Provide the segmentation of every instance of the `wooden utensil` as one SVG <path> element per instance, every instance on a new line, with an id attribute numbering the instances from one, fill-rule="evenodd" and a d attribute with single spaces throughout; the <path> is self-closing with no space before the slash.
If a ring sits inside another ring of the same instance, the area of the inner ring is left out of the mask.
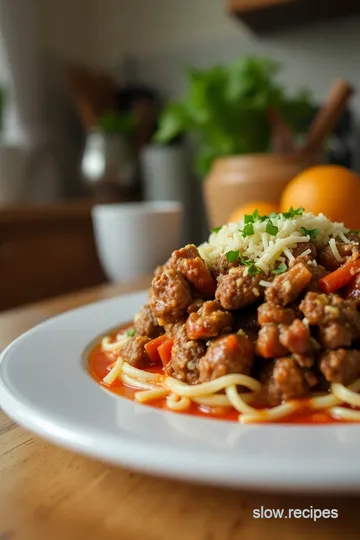
<path id="1" fill-rule="evenodd" d="M 285 121 L 281 114 L 278 110 L 274 108 L 270 108 L 267 113 L 267 119 L 270 124 L 272 132 L 272 149 L 274 153 L 279 154 L 286 154 L 294 152 L 294 134 L 291 129 Z"/>
<path id="2" fill-rule="evenodd" d="M 350 97 L 354 92 L 353 87 L 346 81 L 341 79 L 336 81 L 332 87 L 327 99 L 312 123 L 305 143 L 301 151 L 305 153 L 310 153 L 314 154 L 320 150 L 326 137 L 331 131 L 343 112 Z"/>

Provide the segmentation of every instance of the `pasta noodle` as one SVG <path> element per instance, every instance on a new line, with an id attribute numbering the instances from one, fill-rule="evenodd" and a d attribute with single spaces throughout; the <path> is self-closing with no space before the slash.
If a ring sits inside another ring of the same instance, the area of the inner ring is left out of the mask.
<path id="1" fill-rule="evenodd" d="M 242 415 L 239 419 L 241 423 L 246 423 L 269 422 L 274 421 L 287 416 L 296 410 L 297 406 L 295 402 L 287 402 L 285 403 L 270 409 L 261 410 L 257 410 L 255 414 L 248 414 Z"/>
<path id="2" fill-rule="evenodd" d="M 360 411 L 358 410 L 354 410 L 343 407 L 335 407 L 329 410 L 330 413 L 334 418 L 339 419 L 353 421 L 360 421 Z"/>
<path id="3" fill-rule="evenodd" d="M 346 387 L 341 384 L 333 383 L 331 386 L 331 390 L 334 395 L 341 401 L 346 403 L 350 405 L 360 407 L 360 395 Z"/>
<path id="4" fill-rule="evenodd" d="M 168 393 L 168 389 L 160 387 L 156 389 L 140 391 L 135 393 L 135 400 L 139 402 L 140 403 L 144 403 L 148 402 L 165 397 Z"/>
<path id="5" fill-rule="evenodd" d="M 179 412 L 188 410 L 191 403 L 211 409 L 224 408 L 233 409 L 239 413 L 239 422 L 244 424 L 273 422 L 287 417 L 299 408 L 299 401 L 289 401 L 272 408 L 258 409 L 249 404 L 257 399 L 262 387 L 261 383 L 252 377 L 241 374 L 231 374 L 223 376 L 208 382 L 191 385 L 178 380 L 172 377 L 146 371 L 132 366 L 121 357 L 121 348 L 128 338 L 120 334 L 114 343 L 109 337 L 104 338 L 101 343 L 102 351 L 111 359 L 115 351 L 119 354 L 115 362 L 110 364 L 111 368 L 109 372 L 102 380 L 106 385 L 110 386 L 118 379 L 124 384 L 138 390 L 134 396 L 136 402 L 143 403 L 150 403 L 160 399 L 165 399 L 168 409 Z M 347 406 L 360 408 L 360 378 L 348 387 L 337 383 L 330 384 L 330 393 L 315 395 L 306 401 L 306 406 L 311 410 L 326 410 L 333 418 L 350 421 L 360 421 L 360 410 L 355 410 Z M 238 388 L 247 388 L 246 392 L 242 391 Z"/>
<path id="6" fill-rule="evenodd" d="M 171 393 L 167 398 L 166 402 L 169 409 L 177 411 L 183 411 L 189 408 L 191 401 L 189 398 L 173 393 Z"/>
<path id="7" fill-rule="evenodd" d="M 226 395 L 228 399 L 232 405 L 238 412 L 246 414 L 246 413 L 251 414 L 253 414 L 257 412 L 257 410 L 250 406 L 244 401 L 242 400 L 237 391 L 236 385 L 231 385 L 226 388 Z"/>
<path id="8" fill-rule="evenodd" d="M 226 375 L 212 381 L 195 385 L 189 385 L 167 376 L 164 383 L 172 390 L 187 397 L 200 396 L 204 394 L 215 393 L 231 385 L 241 385 L 247 387 L 253 391 L 257 391 L 261 389 L 261 384 L 255 379 L 246 375 L 236 374 Z"/>
<path id="9" fill-rule="evenodd" d="M 115 363 L 110 372 L 104 377 L 103 382 L 109 385 L 110 385 L 117 379 L 121 376 L 123 364 L 123 360 L 120 356 L 117 361 Z"/>
<path id="10" fill-rule="evenodd" d="M 121 339 L 111 343 L 111 339 L 108 337 L 104 337 L 102 341 L 102 349 L 106 352 L 115 352 L 119 351 L 124 344 L 125 344 L 128 339 L 129 338 L 124 337 Z"/>
<path id="11" fill-rule="evenodd" d="M 151 373 L 139 369 L 134 367 L 127 363 L 123 364 L 122 372 L 125 374 L 133 378 L 139 377 L 140 379 L 145 381 L 160 382 L 162 381 L 164 377 L 163 376 L 159 374 Z"/>

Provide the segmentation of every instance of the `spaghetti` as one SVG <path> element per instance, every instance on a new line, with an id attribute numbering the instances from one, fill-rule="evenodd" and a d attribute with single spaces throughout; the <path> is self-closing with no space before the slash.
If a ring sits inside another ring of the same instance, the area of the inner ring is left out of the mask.
<path id="1" fill-rule="evenodd" d="M 114 341 L 109 335 L 101 341 L 101 350 L 108 359 L 108 373 L 103 379 L 104 386 L 111 388 L 117 381 L 129 387 L 135 389 L 134 398 L 138 403 L 151 404 L 165 398 L 167 409 L 176 412 L 185 412 L 190 409 L 191 404 L 213 410 L 226 408 L 235 410 L 238 414 L 238 421 L 245 424 L 252 423 L 272 423 L 287 418 L 299 408 L 299 400 L 290 401 L 271 408 L 257 408 L 253 406 L 262 389 L 261 383 L 255 378 L 240 374 L 229 374 L 209 382 L 193 385 L 187 384 L 165 374 L 149 372 L 132 366 L 121 357 L 121 349 L 128 340 L 125 333 L 118 333 Z M 312 411 L 322 410 L 335 419 L 347 421 L 360 421 L 360 410 L 356 410 L 360 405 L 360 378 L 348 387 L 335 383 L 331 385 L 330 392 L 314 396 L 306 401 L 306 407 Z M 114 354 L 118 355 L 114 362 Z"/>

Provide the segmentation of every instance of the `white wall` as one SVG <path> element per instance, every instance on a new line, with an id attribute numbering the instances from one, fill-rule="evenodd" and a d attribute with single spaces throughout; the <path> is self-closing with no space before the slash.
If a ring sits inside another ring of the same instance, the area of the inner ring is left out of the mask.
<path id="1" fill-rule="evenodd" d="M 61 59 L 70 60 L 88 63 L 92 63 L 92 48 L 94 45 L 94 25 L 96 22 L 94 15 L 96 0 L 33 0 L 37 11 L 40 34 L 43 50 Z"/>
<path id="2" fill-rule="evenodd" d="M 229 61 L 239 55 L 250 53 L 269 54 L 280 60 L 285 66 L 283 77 L 292 89 L 304 84 L 311 87 L 318 99 L 324 98 L 332 80 L 339 76 L 346 77 L 360 89 L 360 17 L 333 21 L 300 28 L 266 37 L 255 36 L 237 20 L 229 16 L 225 11 L 226 0 L 60 0 L 36 0 L 39 12 L 44 47 L 65 59 L 79 60 L 91 65 L 111 69 L 118 68 L 125 56 L 139 57 L 140 72 L 145 79 L 170 95 L 180 95 L 183 91 L 185 81 L 180 67 L 189 62 L 203 67 L 217 61 Z M 354 102 L 360 114 L 360 91 Z"/>
<path id="3" fill-rule="evenodd" d="M 360 18 L 337 20 L 291 30 L 268 37 L 259 37 L 254 35 L 238 21 L 225 12 L 225 0 L 126 0 L 119 3 L 114 0 L 97 0 L 103 4 L 104 16 L 107 21 L 112 20 L 112 25 L 98 23 L 98 62 L 105 66 L 115 65 L 122 52 L 139 56 L 141 60 L 142 71 L 147 80 L 162 85 L 167 92 L 179 94 L 184 90 L 180 64 L 191 63 L 204 66 L 217 61 L 229 61 L 239 55 L 250 53 L 270 54 L 284 63 L 285 68 L 284 77 L 292 88 L 303 84 L 312 87 L 317 98 L 324 98 L 332 79 L 343 75 L 360 88 Z M 126 19 L 126 29 L 122 32 L 115 29 L 121 27 Z M 360 112 L 360 97 L 356 101 Z"/>
<path id="4" fill-rule="evenodd" d="M 148 57 L 154 55 L 181 49 L 185 45 L 191 45 L 195 46 L 209 40 L 234 37 L 240 35 L 237 23 L 225 15 L 223 7 L 225 0 L 98 0 L 101 7 L 98 11 L 96 28 L 97 56 L 98 61 L 107 66 L 115 65 L 119 59 L 119 53 L 132 54 Z"/>
<path id="5" fill-rule="evenodd" d="M 81 60 L 90 65 L 111 69 L 118 69 L 124 56 L 138 57 L 139 73 L 143 80 L 153 85 L 166 95 L 177 96 L 182 95 L 186 83 L 182 70 L 184 64 L 203 66 L 216 62 L 227 62 L 242 54 L 268 54 L 280 60 L 284 66 L 283 79 L 292 90 L 305 85 L 312 89 L 316 99 L 324 99 L 333 80 L 339 76 L 349 79 L 359 91 L 353 100 L 354 109 L 360 118 L 360 17 L 331 21 L 295 29 L 265 37 L 255 36 L 225 12 L 226 0 L 61 0 L 36 0 L 39 6 L 44 47 L 55 52 L 63 58 Z"/>
<path id="6" fill-rule="evenodd" d="M 181 96 L 186 88 L 186 81 L 181 66 L 192 64 L 201 67 L 217 62 L 228 62 L 242 54 L 257 54 L 270 55 L 280 61 L 284 67 L 282 78 L 289 88 L 295 90 L 304 85 L 313 91 L 315 99 L 320 101 L 325 98 L 334 79 L 342 77 L 350 81 L 358 91 L 352 101 L 352 106 L 360 125 L 360 17 L 339 19 L 301 27 L 264 37 L 254 35 L 237 20 L 227 14 L 225 8 L 226 0 L 123 0 L 119 3 L 114 0 L 96 0 L 103 5 L 103 12 L 99 12 L 97 31 L 98 54 L 97 62 L 107 68 L 120 63 L 118 59 L 124 53 L 138 57 L 139 74 L 143 80 L 157 88 L 169 97 Z M 360 154 L 355 165 L 360 171 Z"/>

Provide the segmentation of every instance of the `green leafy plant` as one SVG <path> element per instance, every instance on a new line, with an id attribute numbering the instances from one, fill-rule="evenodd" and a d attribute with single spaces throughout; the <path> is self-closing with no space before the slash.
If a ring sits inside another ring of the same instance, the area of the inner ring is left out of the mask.
<path id="1" fill-rule="evenodd" d="M 124 113 L 106 112 L 100 119 L 98 123 L 98 129 L 105 133 L 110 134 L 116 134 L 131 135 L 135 128 L 135 119 L 131 113 Z"/>
<path id="2" fill-rule="evenodd" d="M 302 130 L 304 119 L 310 114 L 310 94 L 306 91 L 302 91 L 291 97 L 284 86 L 277 80 L 280 70 L 280 65 L 271 59 L 258 57 L 245 57 L 228 66 L 217 65 L 205 70 L 191 68 L 187 70 L 189 86 L 185 100 L 168 104 L 163 111 L 155 138 L 155 142 L 168 143 L 179 135 L 185 133 L 189 134 L 195 142 L 197 150 L 196 168 L 199 173 L 206 174 L 215 158 L 229 155 L 265 152 L 271 149 L 271 128 L 267 118 L 268 111 L 272 108 L 277 110 L 296 134 Z"/>

